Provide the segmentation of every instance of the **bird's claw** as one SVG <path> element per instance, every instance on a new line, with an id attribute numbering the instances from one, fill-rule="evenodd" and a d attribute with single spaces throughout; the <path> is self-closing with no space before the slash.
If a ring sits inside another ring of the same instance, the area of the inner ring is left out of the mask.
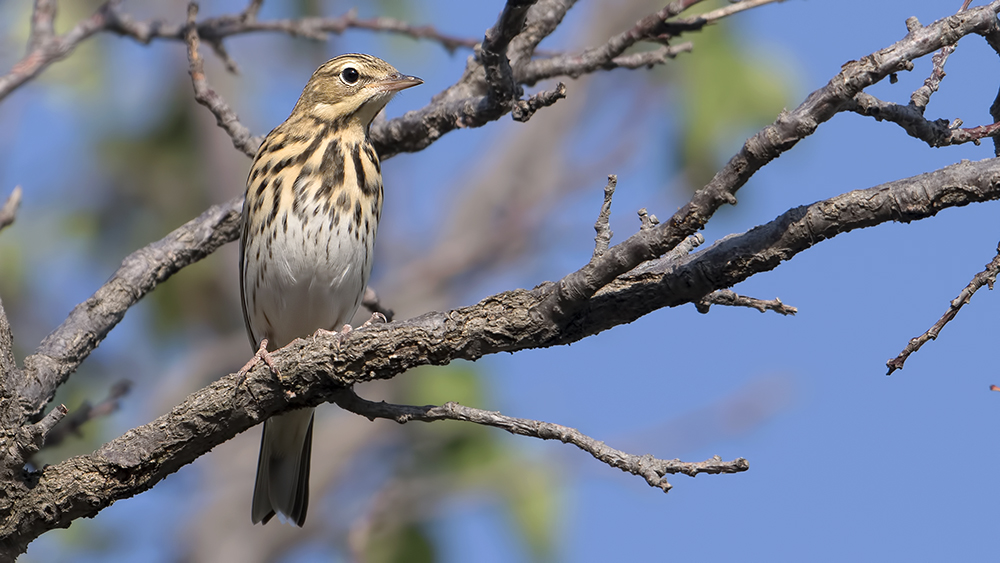
<path id="1" fill-rule="evenodd" d="M 280 373 L 270 353 L 267 349 L 268 340 L 266 338 L 261 340 L 259 348 L 252 358 L 237 372 L 237 383 L 234 392 L 235 393 L 245 381 L 250 371 L 254 369 L 258 363 L 262 362 L 267 365 L 273 375 L 280 380 Z M 255 400 L 257 400 L 249 386 L 247 386 L 247 390 Z"/>
<path id="2" fill-rule="evenodd" d="M 365 328 L 370 326 L 374 324 L 384 324 L 388 322 L 386 316 L 379 312 L 374 312 L 369 319 L 362 324 L 359 328 Z"/>

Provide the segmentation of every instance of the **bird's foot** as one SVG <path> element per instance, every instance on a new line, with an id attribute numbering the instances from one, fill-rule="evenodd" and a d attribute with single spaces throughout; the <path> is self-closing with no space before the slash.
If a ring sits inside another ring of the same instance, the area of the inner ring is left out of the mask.
<path id="1" fill-rule="evenodd" d="M 335 336 L 336 348 L 339 351 L 342 344 L 347 335 L 354 329 L 350 324 L 346 324 L 338 331 L 333 331 L 321 328 L 316 330 L 313 334 L 314 338 L 321 336 Z"/>
<path id="2" fill-rule="evenodd" d="M 261 340 L 258 350 L 254 355 L 237 373 L 237 382 L 234 393 L 243 385 L 249 372 L 253 370 L 257 364 L 263 362 L 270 370 L 274 376 L 280 380 L 280 373 L 273 360 L 270 353 L 267 349 L 268 340 L 266 338 Z M 248 384 L 247 390 L 256 402 L 257 400 Z"/>
<path id="3" fill-rule="evenodd" d="M 379 312 L 374 312 L 369 319 L 362 324 L 358 329 L 362 329 L 370 326 L 373 324 L 384 324 L 388 322 L 386 316 Z"/>

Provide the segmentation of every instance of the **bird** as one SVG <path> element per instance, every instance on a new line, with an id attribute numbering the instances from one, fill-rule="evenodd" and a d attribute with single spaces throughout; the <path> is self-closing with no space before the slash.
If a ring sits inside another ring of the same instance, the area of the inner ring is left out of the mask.
<path id="1" fill-rule="evenodd" d="M 401 73 L 388 63 L 371 55 L 354 53 L 338 56 L 321 65 L 310 78 L 289 117 L 266 136 L 255 156 L 248 175 L 242 217 L 239 269 L 244 322 L 255 356 L 244 369 L 263 359 L 277 375 L 268 355 L 296 339 L 322 330 L 346 332 L 362 300 L 372 268 L 373 250 L 383 199 L 380 161 L 368 134 L 372 121 L 397 92 L 423 83 L 419 78 Z M 266 523 L 274 516 L 301 527 L 307 516 L 314 409 L 306 407 L 272 417 L 264 421 L 251 513 L 253 524 Z"/>

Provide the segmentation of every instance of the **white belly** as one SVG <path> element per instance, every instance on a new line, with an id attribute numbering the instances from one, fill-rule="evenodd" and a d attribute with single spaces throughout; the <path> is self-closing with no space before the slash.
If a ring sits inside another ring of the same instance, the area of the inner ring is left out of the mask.
<path id="1" fill-rule="evenodd" d="M 371 232 L 366 234 L 349 231 L 346 220 L 331 229 L 328 221 L 322 221 L 319 228 L 304 226 L 296 214 L 288 213 L 287 218 L 279 218 L 275 237 L 251 237 L 245 253 L 244 280 L 250 329 L 255 341 L 268 337 L 271 349 L 286 345 L 296 338 L 305 337 L 320 329 L 337 330 L 350 321 L 359 306 L 371 272 L 375 225 L 371 223 Z"/>

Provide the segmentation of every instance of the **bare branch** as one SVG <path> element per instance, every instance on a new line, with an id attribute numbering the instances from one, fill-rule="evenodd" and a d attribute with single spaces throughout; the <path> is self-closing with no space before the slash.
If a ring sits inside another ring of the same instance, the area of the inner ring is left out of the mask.
<path id="1" fill-rule="evenodd" d="M 34 453 L 46 443 L 46 439 L 49 433 L 58 422 L 63 419 L 68 412 L 68 410 L 65 406 L 60 404 L 55 407 L 38 422 L 29 427 L 29 431 L 34 437 L 33 447 L 26 451 L 30 453 Z"/>
<path id="2" fill-rule="evenodd" d="M 19 207 L 22 197 L 22 187 L 16 186 L 12 191 L 10 195 L 2 207 L 0 207 L 0 231 L 9 226 L 15 221 L 17 211 Z"/>
<path id="3" fill-rule="evenodd" d="M 982 138 L 1000 136 L 1000 123 L 971 128 L 959 128 L 960 121 L 954 124 L 945 119 L 931 121 L 924 118 L 922 108 L 915 106 L 913 102 L 905 106 L 881 100 L 861 91 L 845 106 L 846 110 L 874 118 L 879 121 L 890 121 L 902 127 L 909 135 L 925 142 L 932 147 L 940 147 L 971 142 L 978 145 Z"/>
<path id="4" fill-rule="evenodd" d="M 119 410 L 120 406 L 120 399 L 130 391 L 133 382 L 127 380 L 121 380 L 114 384 L 109 391 L 107 397 L 95 405 L 91 405 L 88 401 L 83 402 L 73 413 L 65 418 L 48 433 L 44 446 L 51 447 L 59 444 L 72 434 L 79 435 L 81 426 L 91 420 L 108 416 Z"/>
<path id="5" fill-rule="evenodd" d="M 32 14 L 31 33 L 28 44 L 28 50 L 30 51 L 40 47 L 45 43 L 51 40 L 54 35 L 54 21 L 56 16 L 57 8 L 55 0 L 35 0 Z"/>
<path id="6" fill-rule="evenodd" d="M 605 285 L 644 261 L 655 259 L 704 226 L 722 204 L 736 204 L 735 194 L 756 171 L 815 131 L 817 127 L 850 104 L 857 93 L 894 72 L 912 67 L 912 59 L 928 54 L 970 33 L 981 33 L 998 27 L 996 13 L 1000 8 L 1000 0 L 989 5 L 957 14 L 911 33 L 895 44 L 861 60 L 849 62 L 825 87 L 812 93 L 801 105 L 790 113 L 783 112 L 775 122 L 754 135 L 717 175 L 667 222 L 653 229 L 641 231 L 554 285 L 547 287 L 550 292 L 545 302 L 533 313 L 540 318 L 549 319 L 553 328 L 569 321 L 576 309 Z"/>
<path id="7" fill-rule="evenodd" d="M 911 340 L 896 358 L 891 359 L 887 363 L 888 370 L 887 375 L 889 375 L 898 369 L 902 369 L 908 356 L 918 350 L 926 343 L 931 340 L 935 340 L 942 329 L 955 318 L 963 306 L 968 303 L 976 292 L 985 285 L 992 290 L 1000 269 L 1000 245 L 998 245 L 997 254 L 990 263 L 988 263 L 983 271 L 976 274 L 971 281 L 950 304 L 943 316 L 929 329 L 921 335 Z"/>
<path id="8" fill-rule="evenodd" d="M 52 399 L 56 390 L 99 344 L 113 327 L 123 318 L 127 310 L 156 286 L 184 267 L 209 255 L 224 243 L 236 240 L 239 235 L 242 199 L 242 195 L 224 204 L 214 206 L 160 240 L 134 252 L 124 259 L 121 266 L 95 294 L 75 308 L 64 322 L 44 339 L 34 354 L 24 360 L 25 374 L 21 379 L 19 392 L 30 409 L 36 413 Z"/>
<path id="9" fill-rule="evenodd" d="M 199 103 L 209 109 L 216 117 L 218 125 L 232 138 L 233 143 L 236 148 L 252 159 L 264 138 L 254 137 L 249 130 L 239 122 L 238 117 L 229 107 L 227 103 L 209 85 L 205 76 L 203 61 L 198 52 L 199 40 L 198 30 L 195 23 L 198 11 L 198 5 L 192 1 L 188 6 L 187 20 L 188 24 L 185 38 L 190 66 L 189 73 L 191 77 L 196 99 Z"/>
<path id="10" fill-rule="evenodd" d="M 708 313 L 711 305 L 721 305 L 753 308 L 763 313 L 769 310 L 776 312 L 782 315 L 795 315 L 798 311 L 796 307 L 786 305 L 778 298 L 771 300 L 763 300 L 756 298 L 743 296 L 727 289 L 721 289 L 707 295 L 701 300 L 695 303 L 697 310 L 702 313 Z"/>
<path id="11" fill-rule="evenodd" d="M 525 20 L 529 9 L 537 0 L 508 0 L 495 25 L 486 32 L 479 55 L 479 59 L 485 72 L 485 80 L 487 88 L 487 98 L 489 103 L 505 113 L 513 109 L 515 100 L 520 97 L 521 91 L 515 81 L 507 54 L 508 45 L 524 27 Z"/>
<path id="12" fill-rule="evenodd" d="M 945 76 L 944 66 L 950 54 L 954 52 L 956 45 L 947 45 L 932 56 L 932 71 L 929 77 L 925 79 L 924 84 L 911 94 L 910 106 L 922 115 L 930 99 L 931 95 L 939 89 L 941 82 Z"/>
<path id="13" fill-rule="evenodd" d="M 657 459 L 650 455 L 637 456 L 615 449 L 576 430 L 565 426 L 528 419 L 509 417 L 495 411 L 488 411 L 465 406 L 451 401 L 440 406 L 425 406 L 421 407 L 369 401 L 358 396 L 353 390 L 348 388 L 337 394 L 334 402 L 345 409 L 373 420 L 380 418 L 394 420 L 401 424 L 411 421 L 431 422 L 441 420 L 463 421 L 498 428 L 513 434 L 549 440 L 555 439 L 575 446 L 590 454 L 599 461 L 628 473 L 642 477 L 652 486 L 667 492 L 672 488 L 665 475 L 682 473 L 693 477 L 700 473 L 737 473 L 750 469 L 747 460 L 741 458 L 725 463 L 717 456 L 710 460 L 696 463 Z"/>
<path id="14" fill-rule="evenodd" d="M 631 28 L 611 38 L 602 46 L 585 50 L 580 54 L 554 57 L 527 62 L 515 70 L 516 81 L 530 86 L 544 79 L 559 76 L 575 77 L 601 69 L 608 70 L 621 66 L 612 62 L 639 41 L 656 39 L 664 33 L 665 22 L 701 0 L 679 0 L 669 4 L 662 9 L 641 19 Z M 668 57 L 664 54 L 663 61 Z"/>
<path id="15" fill-rule="evenodd" d="M 0 100 L 40 73 L 51 64 L 70 55 L 81 42 L 98 32 L 107 32 L 131 38 L 145 45 L 154 40 L 185 41 L 189 25 L 172 24 L 161 21 L 137 21 L 121 11 L 119 1 L 108 0 L 90 17 L 80 22 L 66 34 L 55 36 L 52 31 L 52 22 L 55 12 L 55 0 L 38 0 L 32 19 L 32 34 L 27 53 L 6 75 L 0 77 Z M 324 18 L 314 17 L 290 20 L 257 21 L 256 14 L 261 2 L 253 1 L 239 16 L 225 16 L 207 19 L 197 24 L 198 35 L 215 49 L 231 69 L 236 63 L 226 56 L 221 42 L 230 36 L 259 32 L 275 32 L 321 40 L 327 40 L 327 33 L 341 34 L 348 29 L 362 29 L 379 32 L 389 32 L 417 39 L 436 41 L 451 53 L 460 48 L 473 48 L 478 41 L 441 34 L 432 26 L 417 26 L 390 18 L 359 19 L 353 10 L 340 17 Z"/>
<path id="16" fill-rule="evenodd" d="M 54 0 L 36 2 L 36 10 L 33 16 L 32 36 L 29 42 L 29 49 L 26 55 L 14 65 L 10 72 L 0 78 L 0 101 L 21 85 L 35 77 L 51 64 L 68 56 L 73 52 L 79 43 L 102 30 L 105 23 L 105 13 L 110 3 L 106 3 L 94 15 L 80 22 L 64 35 L 56 36 L 51 34 L 51 21 L 47 21 L 49 10 L 54 18 L 55 5 Z M 45 8 L 41 11 L 37 9 L 40 5 Z"/>
<path id="17" fill-rule="evenodd" d="M 531 96 L 526 100 L 518 100 L 512 110 L 512 117 L 515 121 L 522 122 L 527 122 L 535 112 L 539 109 L 553 105 L 559 100 L 566 98 L 566 85 L 559 81 L 555 89 L 543 91 L 537 93 Z"/>
<path id="18" fill-rule="evenodd" d="M 786 0 L 742 0 L 729 5 L 703 14 L 699 14 L 696 18 L 704 20 L 708 23 L 713 23 L 721 19 L 735 14 L 744 11 L 768 4 L 779 2 L 783 2 Z"/>
<path id="19" fill-rule="evenodd" d="M 612 200 L 617 184 L 617 176 L 611 173 L 608 177 L 608 182 L 604 189 L 604 197 L 601 209 L 597 220 L 594 227 L 596 232 L 595 241 L 595 247 L 592 258 L 596 259 L 606 252 L 613 234 L 610 228 L 609 223 Z"/>

